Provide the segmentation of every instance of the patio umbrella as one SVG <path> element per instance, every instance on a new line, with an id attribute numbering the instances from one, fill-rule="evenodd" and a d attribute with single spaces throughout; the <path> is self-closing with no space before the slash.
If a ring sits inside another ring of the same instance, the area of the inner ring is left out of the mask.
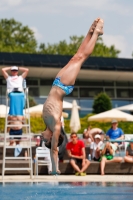
<path id="1" fill-rule="evenodd" d="M 133 116 L 124 112 L 120 111 L 116 109 L 114 109 L 104 112 L 101 113 L 90 117 L 88 119 L 89 121 L 93 121 L 106 122 L 110 122 L 113 120 L 111 119 L 116 119 L 118 121 L 133 121 Z"/>
<path id="2" fill-rule="evenodd" d="M 73 100 L 73 105 L 71 113 L 70 126 L 71 132 L 76 132 L 81 129 L 80 120 L 79 116 L 78 107 L 76 100 Z"/>
<path id="3" fill-rule="evenodd" d="M 42 116 L 43 106 L 43 104 L 40 104 L 29 108 L 30 117 L 31 116 Z M 62 112 L 63 117 L 67 118 L 68 117 L 68 113 L 64 112 Z M 28 109 L 26 109 L 26 113 L 28 113 Z M 25 111 L 24 112 L 25 114 Z"/>
<path id="4" fill-rule="evenodd" d="M 123 106 L 115 108 L 119 110 L 129 111 L 133 111 L 133 104 L 130 104 Z"/>
<path id="5" fill-rule="evenodd" d="M 72 103 L 65 101 L 63 101 L 63 109 L 70 109 L 68 110 L 72 109 L 73 105 Z M 78 107 L 79 110 L 80 108 L 80 106 L 76 106 Z"/>
<path id="6" fill-rule="evenodd" d="M 0 105 L 0 118 L 5 118 L 6 117 L 6 113 L 7 115 L 9 111 L 9 107 L 7 107 L 7 114 L 6 111 L 6 105 Z"/>

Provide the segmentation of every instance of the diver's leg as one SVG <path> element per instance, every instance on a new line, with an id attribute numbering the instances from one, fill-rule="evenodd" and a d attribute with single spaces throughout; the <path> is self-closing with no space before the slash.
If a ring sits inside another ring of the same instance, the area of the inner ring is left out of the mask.
<path id="1" fill-rule="evenodd" d="M 61 129 L 61 124 L 62 123 L 58 124 L 55 126 L 52 138 L 51 145 L 51 153 L 50 151 L 51 155 L 52 167 L 52 172 L 51 174 L 55 175 L 53 174 L 58 174 L 58 147 L 57 149 L 58 145 L 58 142 Z"/>
<path id="2" fill-rule="evenodd" d="M 91 54 L 92 53 L 96 43 L 97 39 L 99 35 L 103 34 L 103 21 L 104 20 L 100 19 L 97 24 L 93 34 L 90 40 L 88 38 L 88 33 L 85 39 L 83 41 L 77 52 L 71 59 L 65 67 L 60 70 L 56 77 L 61 77 L 61 82 L 67 85 L 74 85 L 76 78 L 79 72 L 82 65 L 85 61 Z"/>

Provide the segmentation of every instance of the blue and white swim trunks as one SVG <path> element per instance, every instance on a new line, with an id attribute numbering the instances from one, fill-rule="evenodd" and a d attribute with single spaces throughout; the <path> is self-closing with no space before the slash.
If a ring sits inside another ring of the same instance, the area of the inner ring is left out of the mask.
<path id="1" fill-rule="evenodd" d="M 68 86 L 64 84 L 60 81 L 60 77 L 56 77 L 53 83 L 53 86 L 56 86 L 61 88 L 66 94 L 67 95 L 71 93 L 73 91 L 74 87 L 72 84 L 72 86 Z"/>

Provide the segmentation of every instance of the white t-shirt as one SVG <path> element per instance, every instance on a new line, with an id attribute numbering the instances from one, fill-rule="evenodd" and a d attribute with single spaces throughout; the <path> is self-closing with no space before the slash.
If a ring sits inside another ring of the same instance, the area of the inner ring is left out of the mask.
<path id="1" fill-rule="evenodd" d="M 103 142 L 101 140 L 97 145 L 95 142 L 91 142 L 90 149 L 94 150 L 92 152 L 92 158 L 96 157 L 95 156 L 95 152 L 98 146 L 100 148 L 103 144 Z"/>
<path id="2" fill-rule="evenodd" d="M 22 86 L 23 82 L 23 77 L 21 76 L 16 76 L 18 75 L 14 76 L 8 76 L 7 80 L 6 78 L 7 84 L 7 89 L 21 88 L 24 86 Z"/>

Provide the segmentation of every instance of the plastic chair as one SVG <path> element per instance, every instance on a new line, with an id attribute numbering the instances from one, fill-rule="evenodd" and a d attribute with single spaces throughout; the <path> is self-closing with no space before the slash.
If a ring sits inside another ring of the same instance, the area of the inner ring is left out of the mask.
<path id="1" fill-rule="evenodd" d="M 37 147 L 36 150 L 36 161 L 35 159 L 36 163 L 35 161 L 36 173 L 37 177 L 38 175 L 38 166 L 44 166 L 42 165 L 46 166 L 50 166 L 50 161 L 51 163 L 50 156 L 50 152 L 48 148 L 44 147 Z M 46 160 L 44 160 L 44 158 L 49 158 Z M 41 159 L 38 158 L 43 158 Z"/>

